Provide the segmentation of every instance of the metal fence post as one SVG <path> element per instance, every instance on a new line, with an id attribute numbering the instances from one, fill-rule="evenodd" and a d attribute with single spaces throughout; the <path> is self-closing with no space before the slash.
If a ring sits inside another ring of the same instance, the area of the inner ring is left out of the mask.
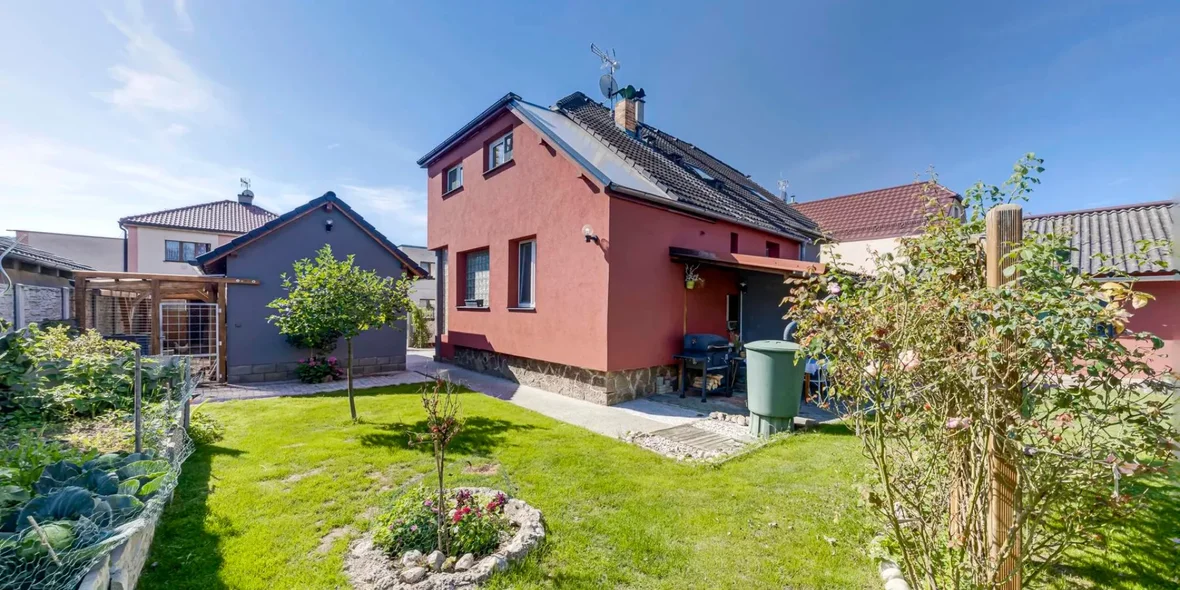
<path id="1" fill-rule="evenodd" d="M 135 436 L 134 445 L 136 453 L 142 453 L 142 394 L 141 349 L 137 346 L 134 352 L 134 424 Z"/>
<path id="2" fill-rule="evenodd" d="M 191 419 L 191 396 L 186 394 L 189 390 L 191 375 L 191 359 L 186 358 L 181 360 L 184 363 L 182 400 L 183 405 L 182 412 L 182 427 L 187 432 L 189 428 Z"/>

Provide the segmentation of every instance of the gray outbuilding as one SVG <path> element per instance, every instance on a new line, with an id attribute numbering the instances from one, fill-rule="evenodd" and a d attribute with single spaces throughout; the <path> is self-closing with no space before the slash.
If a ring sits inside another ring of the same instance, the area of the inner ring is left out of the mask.
<path id="1" fill-rule="evenodd" d="M 358 266 L 388 277 L 411 276 L 421 278 L 430 275 L 331 191 L 199 257 L 192 263 L 204 273 L 258 280 L 259 285 L 231 285 L 228 292 L 226 331 L 227 375 L 230 384 L 294 379 L 296 363 L 310 352 L 293 347 L 267 318 L 274 312 L 266 304 L 285 295 L 279 275 L 292 272 L 294 261 L 314 258 L 317 251 L 328 243 L 337 257 L 353 255 Z M 366 375 L 404 370 L 406 359 L 406 328 L 404 318 L 394 326 L 365 332 L 353 340 L 354 375 Z M 337 355 L 344 357 L 344 345 L 341 341 Z"/>

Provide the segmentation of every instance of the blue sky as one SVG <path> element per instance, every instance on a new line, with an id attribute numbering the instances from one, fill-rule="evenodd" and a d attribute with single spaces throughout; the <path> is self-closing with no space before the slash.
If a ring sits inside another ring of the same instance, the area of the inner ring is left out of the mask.
<path id="1" fill-rule="evenodd" d="M 647 89 L 647 122 L 707 149 L 773 190 L 780 173 L 802 200 L 902 184 L 933 164 L 945 185 L 960 192 L 976 180 L 1002 181 L 1019 155 L 1033 150 L 1046 159 L 1045 184 L 1028 208 L 1040 212 L 1172 198 L 1180 193 L 1180 3 L 1166 1 L 975 3 L 918 2 L 696 3 L 577 2 L 563 8 L 547 3 L 239 2 L 190 0 L 94 3 L 0 1 L 0 228 L 118 235 L 117 218 L 236 195 L 239 176 L 252 177 L 258 204 L 279 212 L 333 189 L 397 243 L 425 241 L 425 175 L 413 161 L 504 93 L 512 91 L 545 106 L 576 89 L 598 97 L 599 62 L 587 49 L 591 42 L 617 50 L 620 82 Z"/>

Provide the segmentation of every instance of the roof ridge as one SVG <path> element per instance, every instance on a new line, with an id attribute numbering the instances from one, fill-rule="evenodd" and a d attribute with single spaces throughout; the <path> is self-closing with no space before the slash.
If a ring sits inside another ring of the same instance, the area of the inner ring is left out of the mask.
<path id="1" fill-rule="evenodd" d="M 868 194 L 881 192 L 923 184 L 933 184 L 936 188 L 940 188 L 946 191 L 952 195 L 961 198 L 959 194 L 939 183 L 935 181 L 926 180 L 928 181 L 915 181 L 908 183 L 853 193 L 828 197 L 824 197 L 796 203 L 796 206 L 806 205 L 814 203 L 827 203 L 835 200 L 867 195 Z"/>
<path id="2" fill-rule="evenodd" d="M 200 207 L 211 206 L 225 203 L 232 204 L 237 204 L 244 207 L 257 209 L 267 214 L 276 216 L 278 215 L 260 206 L 252 204 L 245 204 L 233 199 L 221 199 L 214 201 L 200 203 L 167 209 L 132 215 L 123 217 L 118 220 L 121 223 L 125 221 L 152 215 L 157 215 L 175 212 Z"/>
<path id="3" fill-rule="evenodd" d="M 1169 200 L 1161 200 L 1147 202 L 1126 204 L 1095 208 L 1045 213 L 1026 216 L 1022 219 L 1026 220 L 1030 219 L 1071 216 L 1125 210 L 1141 208 L 1163 207 L 1167 207 L 1175 205 L 1177 201 Z"/>

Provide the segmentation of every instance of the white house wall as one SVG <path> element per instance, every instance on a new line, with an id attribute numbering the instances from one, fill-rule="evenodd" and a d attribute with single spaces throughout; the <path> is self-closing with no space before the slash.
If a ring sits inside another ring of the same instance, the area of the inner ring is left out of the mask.
<path id="1" fill-rule="evenodd" d="M 132 248 L 135 252 L 135 264 L 129 263 L 129 272 L 199 275 L 196 267 L 186 262 L 165 262 L 165 241 L 170 240 L 210 244 L 211 249 L 232 240 L 235 236 L 221 234 L 139 226 L 129 228 L 129 255 Z"/>
<path id="2" fill-rule="evenodd" d="M 839 257 L 839 263 L 852 270 L 863 273 L 870 274 L 875 274 L 875 265 L 873 261 L 873 252 L 878 252 L 882 254 L 895 252 L 899 247 L 899 238 L 884 238 L 880 239 L 843 242 L 824 245 L 820 261 L 827 263 L 834 263 L 837 253 Z"/>

